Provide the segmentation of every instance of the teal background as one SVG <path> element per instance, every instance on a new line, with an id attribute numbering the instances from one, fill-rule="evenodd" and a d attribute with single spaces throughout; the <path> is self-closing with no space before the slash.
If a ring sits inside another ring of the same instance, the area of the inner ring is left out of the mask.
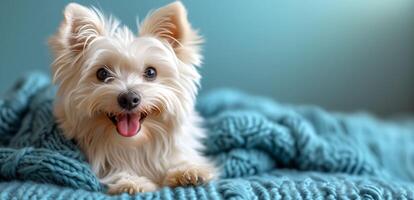
<path id="1" fill-rule="evenodd" d="M 204 48 L 205 61 L 201 71 L 203 76 L 202 92 L 219 87 L 234 87 L 257 94 L 266 95 L 283 102 L 313 104 L 317 104 L 329 109 L 342 111 L 367 110 L 381 114 L 414 111 L 414 1 L 410 0 L 271 0 L 194 1 L 183 1 L 188 9 L 191 23 L 207 38 Z M 16 78 L 29 71 L 38 70 L 47 72 L 51 61 L 46 44 L 47 37 L 55 31 L 62 17 L 62 10 L 69 1 L 46 0 L 42 1 L 18 1 L 6 0 L 0 2 L 0 91 L 4 91 Z M 85 5 L 93 5 L 115 15 L 133 30 L 136 30 L 136 16 L 143 18 L 149 10 L 163 5 L 171 1 L 128 1 L 124 0 L 112 1 L 99 1 L 76 1 Z"/>

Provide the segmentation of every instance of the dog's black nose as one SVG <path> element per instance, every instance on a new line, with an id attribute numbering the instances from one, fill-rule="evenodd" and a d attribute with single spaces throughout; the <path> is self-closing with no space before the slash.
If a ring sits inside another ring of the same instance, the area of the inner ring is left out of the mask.
<path id="1" fill-rule="evenodd" d="M 121 93 L 118 97 L 118 103 L 120 107 L 129 110 L 131 110 L 137 107 L 139 104 L 141 100 L 140 96 L 135 92 L 131 91 L 129 91 L 125 93 Z"/>

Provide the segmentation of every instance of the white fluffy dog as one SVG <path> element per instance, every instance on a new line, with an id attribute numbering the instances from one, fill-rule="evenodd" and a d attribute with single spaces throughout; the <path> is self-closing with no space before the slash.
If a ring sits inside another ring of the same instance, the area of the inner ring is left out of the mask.
<path id="1" fill-rule="evenodd" d="M 139 192 L 153 191 L 163 186 L 173 186 L 195 185 L 204 183 L 216 177 L 216 170 L 212 163 L 199 152 L 203 147 L 199 140 L 204 136 L 204 131 L 200 126 L 202 120 L 194 109 L 194 105 L 200 78 L 197 68 L 201 63 L 200 46 L 202 39 L 188 22 L 186 10 L 181 2 L 174 2 L 151 13 L 139 26 L 139 33 L 136 35 L 112 17 L 105 18 L 100 11 L 72 3 L 64 9 L 64 19 L 56 34 L 49 41 L 55 57 L 52 67 L 53 78 L 58 87 L 57 98 L 55 104 L 55 115 L 66 137 L 75 140 L 84 152 L 93 170 L 104 184 L 108 185 L 108 192 L 112 194 L 127 192 L 131 194 Z"/>

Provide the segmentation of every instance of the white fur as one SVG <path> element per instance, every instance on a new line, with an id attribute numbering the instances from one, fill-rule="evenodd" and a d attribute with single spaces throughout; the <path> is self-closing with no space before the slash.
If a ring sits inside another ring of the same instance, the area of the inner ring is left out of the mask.
<path id="1" fill-rule="evenodd" d="M 86 8 L 77 4 L 69 4 L 64 10 L 64 20 L 58 31 L 49 41 L 55 57 L 52 67 L 53 79 L 59 87 L 55 104 L 55 114 L 67 139 L 75 139 L 85 153 L 94 171 L 103 183 L 108 185 L 110 193 L 152 191 L 164 185 L 177 186 L 167 181 L 177 175 L 177 170 L 183 171 L 183 176 L 187 176 L 190 169 L 196 171 L 195 178 L 201 178 L 206 182 L 215 176 L 214 166 L 204 157 L 199 152 L 203 147 L 199 141 L 204 135 L 204 131 L 200 126 L 202 120 L 194 109 L 194 104 L 200 78 L 195 65 L 201 65 L 200 47 L 201 39 L 188 23 L 185 10 L 181 2 L 175 2 L 160 9 L 149 15 L 141 25 L 138 37 L 112 17 L 107 20 L 99 10 Z M 133 112 L 144 112 L 148 114 L 138 134 L 130 138 L 120 136 L 106 114 L 125 112 L 118 105 L 116 96 L 129 89 L 137 90 L 142 96 L 142 102 Z M 114 77 L 105 84 L 97 80 L 96 71 L 103 67 L 107 68 Z M 156 67 L 158 74 L 156 80 L 151 82 L 145 80 L 142 75 L 147 66 Z"/>

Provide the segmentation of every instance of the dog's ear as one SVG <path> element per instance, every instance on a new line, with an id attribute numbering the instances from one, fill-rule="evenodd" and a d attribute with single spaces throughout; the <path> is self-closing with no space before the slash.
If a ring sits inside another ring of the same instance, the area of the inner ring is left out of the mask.
<path id="1" fill-rule="evenodd" d="M 99 36 L 104 34 L 104 25 L 103 16 L 98 12 L 75 3 L 71 3 L 66 6 L 64 13 L 64 17 L 63 21 L 60 26 L 58 31 L 49 41 L 50 45 L 56 54 L 63 50 L 69 50 L 73 52 L 80 52 L 86 48 L 91 42 Z"/>
<path id="2" fill-rule="evenodd" d="M 153 36 L 170 44 L 179 59 L 185 63 L 197 65 L 201 64 L 200 45 L 202 42 L 202 38 L 198 35 L 197 31 L 192 28 L 187 18 L 187 11 L 181 2 L 177 1 L 167 5 L 149 14 L 143 22 L 141 23 L 139 33 L 140 36 Z"/>

